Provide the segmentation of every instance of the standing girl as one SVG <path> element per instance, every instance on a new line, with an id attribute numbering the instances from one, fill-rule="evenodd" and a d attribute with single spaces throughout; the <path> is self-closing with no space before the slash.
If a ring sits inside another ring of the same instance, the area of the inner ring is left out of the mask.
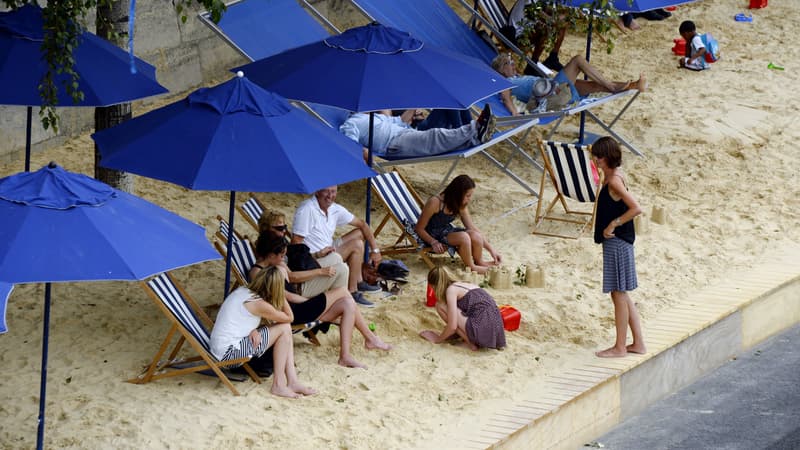
<path id="1" fill-rule="evenodd" d="M 610 293 L 614 306 L 616 341 L 612 347 L 595 353 L 599 357 L 621 357 L 629 353 L 646 353 L 646 348 L 643 339 L 639 315 L 634 303 L 627 293 L 638 286 L 635 267 L 633 243 L 635 239 L 633 218 L 641 213 L 641 209 L 633 196 L 628 190 L 621 171 L 621 150 L 619 144 L 610 137 L 601 137 L 591 147 L 592 155 L 604 175 L 604 183 L 597 200 L 597 210 L 595 222 L 594 239 L 596 243 L 601 243 L 603 251 L 603 293 Z M 632 344 L 626 346 L 627 330 L 629 325 L 631 329 L 633 340 Z"/>

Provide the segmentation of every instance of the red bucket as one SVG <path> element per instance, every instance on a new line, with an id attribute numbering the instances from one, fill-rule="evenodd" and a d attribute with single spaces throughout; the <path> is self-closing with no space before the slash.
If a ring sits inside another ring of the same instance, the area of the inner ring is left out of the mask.
<path id="1" fill-rule="evenodd" d="M 436 305 L 437 299 L 436 297 L 434 287 L 429 284 L 427 285 L 426 300 L 426 306 L 430 307 L 434 307 Z"/>

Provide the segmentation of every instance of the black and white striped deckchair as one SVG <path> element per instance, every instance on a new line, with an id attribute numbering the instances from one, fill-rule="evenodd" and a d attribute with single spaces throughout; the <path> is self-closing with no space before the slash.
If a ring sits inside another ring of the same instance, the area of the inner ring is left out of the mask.
<path id="1" fill-rule="evenodd" d="M 587 227 L 594 223 L 596 200 L 601 185 L 599 176 L 591 160 L 591 146 L 548 141 L 540 141 L 539 146 L 545 167 L 540 184 L 540 195 L 537 206 L 533 233 L 556 237 L 573 238 L 579 237 Z M 578 235 L 569 235 L 542 231 L 538 230 L 545 220 L 550 220 L 573 223 L 581 225 Z M 555 191 L 555 195 L 543 209 L 543 202 L 547 201 L 543 192 L 546 178 L 549 178 Z M 567 199 L 573 202 L 585 204 L 591 204 L 591 211 L 571 209 Z M 554 215 L 552 210 L 557 203 L 561 203 L 564 210 L 563 214 Z"/>
<path id="2" fill-rule="evenodd" d="M 213 327 L 213 323 L 194 300 L 166 272 L 156 276 L 142 285 L 156 304 L 173 324 L 157 353 L 142 375 L 127 381 L 137 384 L 142 384 L 159 379 L 211 369 L 234 395 L 240 395 L 221 368 L 243 365 L 250 377 L 257 383 L 261 383 L 260 377 L 246 364 L 251 356 L 224 361 L 218 361 L 210 351 L 210 335 L 208 330 Z M 198 355 L 190 358 L 176 359 L 184 342 L 188 342 Z M 176 331 L 180 333 L 178 340 L 165 361 L 161 360 L 172 340 Z M 187 363 L 198 362 L 187 366 Z"/>
<path id="3" fill-rule="evenodd" d="M 376 238 L 391 219 L 402 231 L 392 246 L 381 249 L 382 254 L 387 255 L 406 253 L 419 253 L 424 262 L 432 269 L 435 265 L 429 257 L 434 254 L 431 247 L 421 240 L 415 231 L 415 227 L 421 213 L 423 203 L 420 197 L 397 171 L 390 171 L 378 175 L 372 178 L 372 186 L 377 195 L 388 211 L 375 230 L 374 234 Z M 452 259 L 455 253 L 455 248 L 451 247 L 448 250 Z"/>
<path id="4" fill-rule="evenodd" d="M 231 260 L 234 276 L 237 282 L 231 287 L 231 291 L 241 285 L 247 285 L 249 278 L 248 274 L 250 269 L 256 262 L 256 258 L 253 246 L 249 239 L 233 232 L 232 255 Z M 230 228 L 228 222 L 220 216 L 216 216 L 219 223 L 219 229 L 216 235 L 217 239 L 214 242 L 214 246 L 223 257 L 227 259 L 227 252 L 226 248 L 228 239 L 230 234 Z"/>
<path id="5" fill-rule="evenodd" d="M 265 209 L 264 205 L 255 197 L 251 196 L 247 201 L 236 207 L 249 224 L 253 226 L 256 231 L 259 231 L 258 222 Z"/>

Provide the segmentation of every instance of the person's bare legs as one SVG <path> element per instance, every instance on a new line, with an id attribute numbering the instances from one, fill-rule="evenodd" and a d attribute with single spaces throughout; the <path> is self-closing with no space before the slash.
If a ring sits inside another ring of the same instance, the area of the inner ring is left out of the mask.
<path id="1" fill-rule="evenodd" d="M 314 389 L 306 386 L 301 383 L 300 382 L 296 372 L 294 356 L 293 341 L 291 330 L 291 327 L 287 337 L 292 342 L 286 363 L 286 375 L 289 389 L 300 395 L 313 395 L 318 392 Z"/>
<path id="2" fill-rule="evenodd" d="M 326 292 L 326 299 L 331 305 L 320 317 L 320 321 L 331 322 L 339 318 L 340 338 L 340 351 L 339 364 L 346 367 L 365 368 L 367 367 L 355 359 L 350 352 L 352 341 L 352 335 L 354 326 L 364 336 L 366 349 L 379 349 L 388 350 L 392 347 L 385 343 L 370 331 L 354 301 L 352 295 L 343 287 Z"/>
<path id="3" fill-rule="evenodd" d="M 565 65 L 563 71 L 569 80 L 578 87 L 577 82 L 579 73 L 583 73 L 587 76 L 589 80 L 593 81 L 601 86 L 605 88 L 605 92 L 616 92 L 627 84 L 625 83 L 615 83 L 606 79 L 583 57 L 579 55 L 576 55 Z"/>
<path id="4" fill-rule="evenodd" d="M 484 240 L 483 236 L 479 232 L 471 230 L 468 230 L 467 233 L 469 234 L 471 242 L 471 249 L 473 260 L 477 266 L 486 266 L 486 267 L 494 265 L 494 262 L 486 262 L 483 260 Z"/>
<path id="5" fill-rule="evenodd" d="M 293 344 L 291 334 L 291 329 L 289 324 L 282 323 L 269 327 L 269 346 L 273 347 L 273 383 L 270 392 L 275 395 L 283 397 L 294 398 L 299 397 L 299 394 L 290 388 L 287 376 L 287 368 L 289 357 L 289 353 L 293 351 Z"/>
<path id="6" fill-rule="evenodd" d="M 488 267 L 476 263 L 473 259 L 473 245 L 470 235 L 465 231 L 458 231 L 456 232 L 452 232 L 447 235 L 447 240 L 449 245 L 456 247 L 458 253 L 466 267 L 480 274 L 484 274 L 488 271 Z"/>
<path id="7" fill-rule="evenodd" d="M 631 353 L 644 354 L 646 353 L 646 348 L 641 327 L 640 318 L 637 307 L 630 297 L 625 292 L 626 301 L 628 305 L 629 317 L 628 326 L 629 324 L 632 334 L 633 342 L 625 348 Z"/>
<path id="8" fill-rule="evenodd" d="M 456 334 L 460 337 L 463 342 L 463 346 L 473 351 L 477 351 L 478 347 L 470 341 L 466 333 L 466 322 L 467 318 L 462 314 L 458 314 L 457 323 Z M 436 310 L 442 320 L 447 324 L 447 309 L 446 302 L 437 302 Z"/>
<path id="9" fill-rule="evenodd" d="M 348 282 L 348 292 L 356 292 L 358 282 L 362 280 L 362 266 L 364 259 L 364 237 L 360 230 L 355 229 L 342 236 L 342 244 L 335 249 L 341 256 L 343 260 L 348 266 L 350 271 Z"/>
<path id="10" fill-rule="evenodd" d="M 612 291 L 611 295 L 614 306 L 616 334 L 616 338 L 615 345 L 604 350 L 596 352 L 597 357 L 621 357 L 626 355 L 628 351 L 628 347 L 626 347 L 627 333 L 628 326 L 630 324 L 634 340 L 630 347 L 637 353 L 645 353 L 646 349 L 643 340 L 638 312 L 627 292 L 623 291 Z"/>

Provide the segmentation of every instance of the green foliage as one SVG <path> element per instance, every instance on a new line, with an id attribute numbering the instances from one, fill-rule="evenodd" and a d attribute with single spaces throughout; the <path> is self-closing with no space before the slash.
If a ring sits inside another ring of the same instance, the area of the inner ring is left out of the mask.
<path id="1" fill-rule="evenodd" d="M 526 285 L 527 267 L 525 264 L 518 266 L 515 271 L 516 279 L 514 283 L 517 285 L 523 286 Z"/>
<path id="2" fill-rule="evenodd" d="M 614 47 L 612 32 L 614 27 L 614 22 L 620 13 L 615 9 L 611 0 L 586 0 L 582 8 L 575 8 L 562 5 L 556 0 L 541 0 L 525 6 L 525 17 L 522 26 L 525 31 L 519 39 L 521 45 L 528 47 L 532 46 L 543 36 L 547 50 L 552 49 L 560 29 L 564 28 L 568 31 L 586 33 L 590 23 L 594 35 L 599 37 L 606 45 L 606 52 L 611 53 Z"/>
<path id="3" fill-rule="evenodd" d="M 43 8 L 44 28 L 49 31 L 45 36 L 41 47 L 44 58 L 47 62 L 48 70 L 43 77 L 39 86 L 42 104 L 39 114 L 44 128 L 58 131 L 59 117 L 55 109 L 57 105 L 57 86 L 55 80 L 55 76 L 63 73 L 69 75 L 63 87 L 76 103 L 83 99 L 83 93 L 78 89 L 79 75 L 73 70 L 74 64 L 73 50 L 79 44 L 78 38 L 85 29 L 84 23 L 87 15 L 92 9 L 101 6 L 98 11 L 98 21 L 101 25 L 109 23 L 109 17 L 104 17 L 103 12 L 108 12 L 111 8 L 101 8 L 116 0 L 50 0 Z M 225 5 L 222 0 L 173 0 L 176 10 L 181 16 L 181 20 L 184 24 L 187 19 L 185 6 L 196 3 L 211 12 L 212 21 L 218 22 L 225 10 Z M 29 3 L 38 3 L 34 0 L 0 0 L 7 8 L 14 9 Z M 119 37 L 113 32 L 113 27 L 107 26 L 105 36 L 100 36 L 113 42 Z"/>

